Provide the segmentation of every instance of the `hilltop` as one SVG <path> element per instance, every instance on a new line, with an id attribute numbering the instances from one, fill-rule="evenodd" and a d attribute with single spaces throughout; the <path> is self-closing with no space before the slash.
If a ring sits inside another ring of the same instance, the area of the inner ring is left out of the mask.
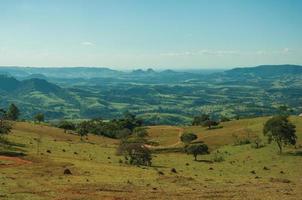
<path id="1" fill-rule="evenodd" d="M 302 135 L 302 118 L 296 117 L 291 117 L 291 121 L 297 126 L 298 143 L 295 148 L 289 146 L 283 155 L 277 154 L 277 148 L 275 144 L 268 144 L 264 147 L 259 149 L 252 148 L 251 144 L 239 145 L 234 146 L 234 134 L 243 135 L 252 134 L 259 135 L 262 139 L 262 127 L 267 118 L 258 118 L 233 121 L 222 123 L 223 128 L 210 130 L 197 126 L 149 126 L 149 139 L 158 143 L 157 149 L 173 149 L 180 146 L 179 134 L 185 132 L 193 132 L 197 134 L 199 139 L 208 144 L 212 154 L 200 156 L 200 162 L 193 161 L 193 157 L 180 152 L 159 151 L 153 155 L 153 162 L 151 167 L 144 167 L 130 166 L 120 162 L 121 157 L 116 155 L 116 147 L 120 141 L 90 134 L 83 142 L 79 136 L 66 133 L 60 129 L 43 125 L 24 122 L 15 123 L 13 132 L 7 136 L 11 146 L 9 151 L 0 149 L 0 194 L 1 199 L 83 199 L 165 199 L 169 198 L 176 199 L 265 199 L 269 198 L 276 199 L 298 199 L 302 194 L 300 188 L 302 187 L 301 176 L 302 159 L 301 155 Z M 212 162 L 217 152 L 225 158 L 220 162 Z M 63 175 L 66 169 L 70 169 L 71 175 Z M 7 155 L 14 155 L 19 157 L 7 157 Z M 172 167 L 177 172 L 171 172 Z M 41 141 L 37 147 L 37 140 Z"/>

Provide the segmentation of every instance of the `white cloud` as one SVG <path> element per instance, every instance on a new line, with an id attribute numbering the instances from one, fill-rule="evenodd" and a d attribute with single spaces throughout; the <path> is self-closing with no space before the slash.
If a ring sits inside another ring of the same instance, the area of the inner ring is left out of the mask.
<path id="1" fill-rule="evenodd" d="M 85 42 L 81 42 L 81 45 L 88 46 L 94 46 L 96 45 L 92 42 L 88 41 L 83 41 Z"/>
<path id="2" fill-rule="evenodd" d="M 288 48 L 284 48 L 283 51 L 283 53 L 288 54 L 286 53 L 290 53 L 291 50 Z"/>
<path id="3" fill-rule="evenodd" d="M 263 50 L 249 51 L 229 50 L 213 50 L 205 49 L 197 51 L 191 51 L 177 52 L 173 52 L 161 53 L 160 56 L 168 56 L 172 57 L 187 56 L 200 56 L 204 55 L 217 56 L 230 56 L 249 55 L 279 55 L 288 54 L 292 52 L 291 49 L 287 48 L 285 48 L 281 50 Z"/>
<path id="4" fill-rule="evenodd" d="M 228 55 L 240 55 L 240 52 L 232 50 L 214 50 L 202 49 L 204 50 L 194 51 L 176 52 L 171 52 L 159 54 L 162 56 L 191 56 L 208 55 L 215 55 L 219 56 Z"/>

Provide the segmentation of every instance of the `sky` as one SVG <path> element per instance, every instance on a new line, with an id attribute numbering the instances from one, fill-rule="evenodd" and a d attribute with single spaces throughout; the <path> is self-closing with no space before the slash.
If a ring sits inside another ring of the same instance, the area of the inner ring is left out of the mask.
<path id="1" fill-rule="evenodd" d="M 254 66 L 264 64 L 302 64 L 302 0 L 297 0 L 0 0 L 0 66 L 37 66 L 41 67 L 90 66 L 108 67 L 118 69 L 148 68 L 161 69 L 209 69 Z"/>

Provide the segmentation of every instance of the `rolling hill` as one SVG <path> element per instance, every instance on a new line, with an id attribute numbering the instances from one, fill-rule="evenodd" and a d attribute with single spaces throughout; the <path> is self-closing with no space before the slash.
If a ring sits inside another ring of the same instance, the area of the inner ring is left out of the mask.
<path id="1" fill-rule="evenodd" d="M 250 144 L 234 146 L 233 133 L 246 134 L 250 131 L 262 138 L 261 130 L 266 118 L 260 118 L 240 120 L 223 123 L 223 129 L 206 130 L 202 127 L 149 126 L 149 139 L 159 142 L 161 148 L 174 148 L 174 144 L 179 145 L 179 132 L 196 132 L 199 138 L 209 145 L 211 149 L 211 154 L 200 156 L 199 162 L 193 161 L 193 156 L 182 153 L 154 153 L 152 167 L 140 167 L 128 165 L 120 161 L 122 157 L 116 155 L 116 147 L 119 141 L 98 136 L 90 135 L 83 141 L 76 135 L 65 133 L 63 130 L 43 125 L 24 122 L 17 122 L 14 126 L 13 132 L 7 136 L 10 147 L 4 150 L 1 144 L 0 149 L 0 199 L 24 199 L 93 199 L 185 199 L 292 199 L 299 199 L 302 194 L 300 188 L 302 187 L 301 176 L 302 159 L 301 155 L 302 135 L 302 118 L 292 116 L 291 120 L 297 127 L 298 141 L 297 148 L 287 147 L 285 154 L 278 155 L 276 144 L 266 144 L 263 148 L 257 149 L 252 148 Z M 220 162 L 212 162 L 217 153 L 225 158 Z M 63 174 L 66 169 L 70 170 L 71 174 Z"/>

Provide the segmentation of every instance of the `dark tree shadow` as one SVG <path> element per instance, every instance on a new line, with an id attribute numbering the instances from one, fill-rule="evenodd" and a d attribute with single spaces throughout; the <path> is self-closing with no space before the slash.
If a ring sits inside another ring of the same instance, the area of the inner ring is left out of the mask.
<path id="1" fill-rule="evenodd" d="M 289 152 L 288 151 L 287 155 L 296 156 L 302 156 L 302 150 L 297 150 L 299 151 Z"/>
<path id="2" fill-rule="evenodd" d="M 200 162 L 209 163 L 215 163 L 213 161 L 209 160 L 196 160 L 196 162 Z"/>
<path id="3" fill-rule="evenodd" d="M 0 151 L 0 156 L 4 156 L 15 157 L 21 157 L 26 156 L 26 154 L 22 152 L 7 151 Z"/>
<path id="4" fill-rule="evenodd" d="M 169 167 L 157 165 L 152 165 L 149 167 L 154 168 L 167 168 Z"/>
<path id="5" fill-rule="evenodd" d="M 14 147 L 26 147 L 26 145 L 21 143 L 12 142 L 8 140 L 5 138 L 0 138 L 0 145 L 4 145 Z"/>
<path id="6" fill-rule="evenodd" d="M 20 143 L 12 142 L 8 140 L 5 138 L 1 137 L 0 140 L 0 156 L 6 156 L 17 157 L 21 157 L 26 155 L 23 149 L 22 148 L 27 146 L 25 145 Z"/>

